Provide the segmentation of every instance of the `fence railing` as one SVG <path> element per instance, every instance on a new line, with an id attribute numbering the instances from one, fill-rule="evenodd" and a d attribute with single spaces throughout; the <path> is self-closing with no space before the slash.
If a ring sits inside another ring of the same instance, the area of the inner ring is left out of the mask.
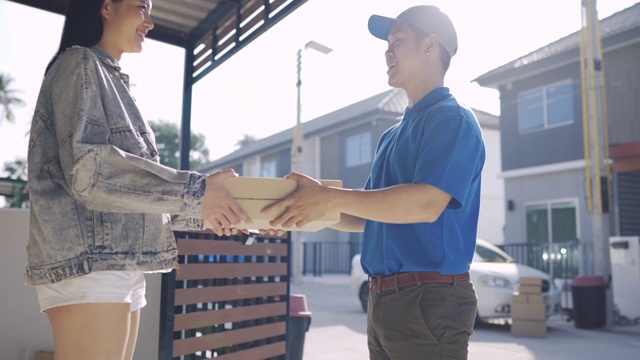
<path id="1" fill-rule="evenodd" d="M 524 264 L 540 270 L 549 274 L 552 279 L 572 279 L 580 274 L 584 274 L 589 275 L 593 274 L 593 242 L 586 242 L 573 241 L 569 242 L 541 244 L 528 243 L 510 244 L 506 244 L 499 246 L 519 263 Z"/>
<path id="2" fill-rule="evenodd" d="M 524 264 L 548 273 L 552 279 L 571 279 L 580 274 L 593 274 L 593 243 L 587 242 L 572 241 L 563 243 L 539 244 L 528 243 L 512 244 L 507 244 L 499 246 L 519 263 Z M 361 252 L 361 242 L 332 242 L 318 241 L 318 242 L 304 242 L 303 275 L 321 276 L 326 273 L 339 274 L 349 274 L 352 256 Z"/>
<path id="3" fill-rule="evenodd" d="M 320 241 L 318 242 L 307 242 L 303 243 L 303 275 L 312 275 L 318 277 L 325 273 L 342 274 L 350 274 L 350 268 L 351 260 L 355 254 L 361 253 L 361 242 L 328 242 Z"/>

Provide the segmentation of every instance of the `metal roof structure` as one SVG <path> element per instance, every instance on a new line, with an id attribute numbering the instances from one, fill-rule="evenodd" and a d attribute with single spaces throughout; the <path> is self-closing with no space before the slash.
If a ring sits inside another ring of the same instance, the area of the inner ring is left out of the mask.
<path id="1" fill-rule="evenodd" d="M 184 90 L 182 102 L 183 106 L 181 129 L 180 167 L 185 170 L 189 168 L 188 154 L 190 147 L 192 91 L 193 85 L 249 43 L 308 0 L 153 0 L 152 19 L 155 25 L 153 30 L 149 32 L 148 38 L 183 48 L 186 54 L 184 74 Z M 13 2 L 64 15 L 68 0 L 8 0 Z M 255 66 L 260 66 L 258 61 Z"/>

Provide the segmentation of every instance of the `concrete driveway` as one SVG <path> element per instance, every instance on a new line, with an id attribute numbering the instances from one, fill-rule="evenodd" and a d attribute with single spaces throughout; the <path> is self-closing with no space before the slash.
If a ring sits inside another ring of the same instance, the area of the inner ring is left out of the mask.
<path id="1" fill-rule="evenodd" d="M 482 325 L 477 327 L 471 339 L 469 350 L 469 360 L 494 360 L 498 359 L 521 360 L 599 360 L 603 359 L 630 360 L 640 359 L 640 326 L 615 326 L 605 329 L 579 329 L 562 317 L 548 320 L 547 337 L 539 338 L 515 337 L 511 335 L 509 326 Z M 321 277 L 304 277 L 299 284 L 291 283 L 291 294 L 305 294 L 312 318 L 310 329 L 305 335 L 304 360 L 360 360 L 368 359 L 368 352 L 366 342 L 366 315 L 362 312 L 357 297 L 350 292 L 347 275 L 325 275 Z"/>

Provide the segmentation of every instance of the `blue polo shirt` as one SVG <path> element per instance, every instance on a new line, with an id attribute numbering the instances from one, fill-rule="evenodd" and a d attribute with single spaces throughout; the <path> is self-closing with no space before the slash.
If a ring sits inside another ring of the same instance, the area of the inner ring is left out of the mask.
<path id="1" fill-rule="evenodd" d="M 402 120 L 383 134 L 378 144 L 370 175 L 364 189 L 379 189 L 401 184 L 422 183 L 434 186 L 450 194 L 452 199 L 440 217 L 433 223 L 392 224 L 366 220 L 361 261 L 364 271 L 371 275 L 385 275 L 408 271 L 434 271 L 444 274 L 456 274 L 468 271 L 475 251 L 480 198 L 481 174 L 485 159 L 485 150 L 481 131 L 475 115 L 470 109 L 458 103 L 447 87 L 440 87 L 429 93 L 411 108 L 406 108 Z"/>

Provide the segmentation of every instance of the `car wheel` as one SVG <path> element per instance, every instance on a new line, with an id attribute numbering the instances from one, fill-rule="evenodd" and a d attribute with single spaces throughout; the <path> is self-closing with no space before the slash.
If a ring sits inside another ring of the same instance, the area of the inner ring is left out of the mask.
<path id="1" fill-rule="evenodd" d="M 476 315 L 474 323 L 474 327 L 478 326 L 479 327 L 483 325 L 485 325 L 485 323 L 480 317 L 478 313 L 476 311 Z"/>
<path id="2" fill-rule="evenodd" d="M 367 312 L 368 303 L 369 291 L 369 287 L 368 282 L 365 282 L 361 285 L 359 293 L 359 298 L 363 312 Z"/>

